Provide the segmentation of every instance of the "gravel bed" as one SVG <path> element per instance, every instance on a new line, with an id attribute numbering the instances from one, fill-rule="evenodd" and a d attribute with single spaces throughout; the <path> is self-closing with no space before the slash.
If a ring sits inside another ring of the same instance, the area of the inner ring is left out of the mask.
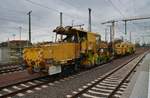
<path id="1" fill-rule="evenodd" d="M 101 76 L 120 65 L 127 61 L 131 58 L 140 53 L 139 51 L 137 54 L 132 55 L 128 56 L 118 59 L 115 60 L 109 63 L 99 66 L 87 71 L 83 72 L 80 73 L 72 76 L 70 76 L 61 81 L 60 79 L 59 81 L 54 83 L 55 84 L 51 86 L 51 85 L 46 88 L 41 88 L 43 89 L 38 91 L 34 90 L 32 91 L 35 93 L 29 93 L 31 94 L 25 93 L 25 95 L 21 98 L 65 98 L 67 94 L 71 94 L 73 91 L 77 91 L 77 89 L 85 85 L 91 81 L 96 79 Z M 13 98 L 18 98 L 18 96 L 14 96 Z"/>

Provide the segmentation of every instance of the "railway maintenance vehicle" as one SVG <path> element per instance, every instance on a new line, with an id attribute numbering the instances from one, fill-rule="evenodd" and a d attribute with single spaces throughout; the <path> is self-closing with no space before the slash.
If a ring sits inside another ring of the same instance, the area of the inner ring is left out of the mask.
<path id="1" fill-rule="evenodd" d="M 35 46 L 28 47 L 24 48 L 23 55 L 24 62 L 27 66 L 30 73 L 37 72 L 44 72 L 50 75 L 61 73 L 65 68 L 70 67 L 73 69 L 71 70 L 77 70 L 81 68 L 90 68 L 96 65 L 103 64 L 101 63 L 107 62 L 113 57 L 112 53 L 109 48 L 110 48 L 108 43 L 101 40 L 101 35 L 93 32 L 89 32 L 82 29 L 78 29 L 71 26 L 68 26 L 64 27 L 60 26 L 55 29 L 52 31 L 56 33 L 55 42 L 52 43 Z M 120 50 L 121 50 L 121 54 L 123 54 L 122 49 L 129 50 L 127 46 L 130 44 L 126 44 L 126 47 L 123 47 L 120 49 L 117 44 L 115 52 L 118 55 L 120 55 Z M 122 44 L 123 43 L 118 44 L 121 46 Z M 127 51 L 130 52 L 132 51 Z"/>

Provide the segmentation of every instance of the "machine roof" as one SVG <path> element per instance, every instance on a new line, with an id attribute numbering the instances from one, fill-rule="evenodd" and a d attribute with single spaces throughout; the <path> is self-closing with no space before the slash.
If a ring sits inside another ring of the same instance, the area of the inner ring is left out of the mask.
<path id="1" fill-rule="evenodd" d="M 95 33 L 86 31 L 82 29 L 80 29 L 74 28 L 70 26 L 62 27 L 58 26 L 60 27 L 58 27 L 52 31 L 55 32 L 58 34 L 66 34 L 67 35 L 72 34 L 76 34 L 76 32 L 86 33 L 88 33 L 86 32 L 91 33 L 95 35 L 100 36 L 100 35 Z"/>

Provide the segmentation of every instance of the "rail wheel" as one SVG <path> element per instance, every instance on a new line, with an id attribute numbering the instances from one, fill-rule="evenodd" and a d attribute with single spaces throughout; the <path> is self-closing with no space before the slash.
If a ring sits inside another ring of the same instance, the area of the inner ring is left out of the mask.
<path id="1" fill-rule="evenodd" d="M 74 71 L 77 72 L 80 70 L 80 63 L 78 62 L 76 63 L 75 63 L 74 67 Z"/>
<path id="2" fill-rule="evenodd" d="M 28 67 L 27 70 L 29 74 L 33 74 L 33 68 L 32 67 Z"/>

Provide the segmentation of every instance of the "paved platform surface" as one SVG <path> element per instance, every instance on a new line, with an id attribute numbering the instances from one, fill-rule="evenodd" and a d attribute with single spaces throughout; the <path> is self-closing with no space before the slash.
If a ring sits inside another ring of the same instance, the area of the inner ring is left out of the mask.
<path id="1" fill-rule="evenodd" d="M 137 69 L 135 74 L 133 76 L 131 81 L 130 82 L 128 87 L 122 97 L 123 98 L 150 98 L 150 77 L 149 79 L 150 75 L 150 53 L 145 56 L 145 57 L 136 69 Z"/>

